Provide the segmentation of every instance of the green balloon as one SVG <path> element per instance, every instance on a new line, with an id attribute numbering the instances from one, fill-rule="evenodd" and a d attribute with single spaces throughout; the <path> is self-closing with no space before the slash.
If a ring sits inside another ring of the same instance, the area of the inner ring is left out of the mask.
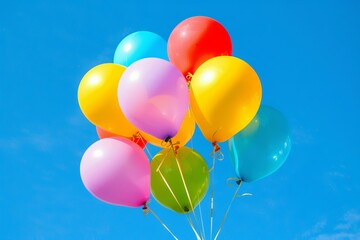
<path id="1" fill-rule="evenodd" d="M 209 186 L 209 170 L 207 165 L 203 158 L 196 152 L 192 149 L 187 147 L 182 147 L 178 149 L 177 158 L 179 162 L 186 185 L 192 204 L 190 204 L 189 198 L 186 192 L 182 179 L 174 152 L 170 149 L 164 149 L 157 154 L 152 160 L 151 165 L 151 191 L 156 200 L 162 205 L 179 213 L 187 213 L 192 211 L 192 207 L 195 208 L 205 195 Z"/>

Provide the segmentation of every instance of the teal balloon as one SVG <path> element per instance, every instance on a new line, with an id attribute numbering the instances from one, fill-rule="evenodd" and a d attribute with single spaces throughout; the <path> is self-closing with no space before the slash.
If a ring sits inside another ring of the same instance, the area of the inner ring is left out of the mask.
<path id="1" fill-rule="evenodd" d="M 131 34 L 125 37 L 118 45 L 115 52 L 114 57 L 114 63 L 122 65 L 126 67 L 139 60 L 145 58 L 153 57 L 168 60 L 167 51 L 167 42 L 160 36 L 152 32 L 146 31 L 139 31 Z"/>
<path id="2" fill-rule="evenodd" d="M 228 141 L 231 156 L 235 169 L 236 175 L 242 180 L 246 182 L 252 182 L 263 178 L 273 173 L 283 165 L 289 154 L 291 147 L 290 128 L 288 122 L 281 112 L 269 106 L 261 106 L 258 111 L 254 119 L 241 131 L 235 135 Z"/>

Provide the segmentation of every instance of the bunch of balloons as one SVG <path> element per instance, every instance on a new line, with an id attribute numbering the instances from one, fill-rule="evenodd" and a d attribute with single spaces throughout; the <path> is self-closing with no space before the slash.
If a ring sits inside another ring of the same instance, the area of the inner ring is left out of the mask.
<path id="1" fill-rule="evenodd" d="M 98 65 L 88 71 L 81 80 L 78 90 L 78 102 L 83 113 L 88 120 L 95 125 L 100 139 L 89 147 L 83 155 L 80 168 L 82 181 L 89 192 L 99 199 L 111 204 L 133 207 L 145 206 L 151 194 L 163 205 L 179 213 L 191 212 L 206 194 L 209 184 L 209 168 L 203 158 L 194 150 L 184 145 L 192 138 L 196 124 L 206 139 L 214 145 L 214 152 L 219 150 L 217 143 L 228 141 L 236 175 L 241 181 L 250 182 L 260 179 L 276 171 L 285 161 L 289 153 L 291 146 L 289 125 L 283 115 L 272 107 L 260 106 L 262 94 L 261 82 L 255 70 L 247 63 L 239 58 L 232 56 L 232 43 L 229 33 L 219 22 L 209 17 L 197 16 L 184 20 L 173 29 L 167 41 L 155 33 L 144 31 L 135 32 L 127 36 L 119 44 L 114 55 L 114 62 Z M 149 161 L 143 149 L 147 143 L 164 148 Z"/>

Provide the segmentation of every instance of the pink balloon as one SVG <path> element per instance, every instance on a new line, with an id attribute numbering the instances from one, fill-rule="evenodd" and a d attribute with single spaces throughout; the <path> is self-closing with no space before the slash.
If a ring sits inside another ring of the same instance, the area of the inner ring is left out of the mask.
<path id="1" fill-rule="evenodd" d="M 83 183 L 89 192 L 97 198 L 103 201 L 111 204 L 132 207 L 138 207 L 144 205 L 148 200 L 150 196 L 150 164 L 145 154 L 141 148 L 130 140 L 123 138 L 104 138 L 91 145 L 86 151 L 83 156 L 80 167 L 80 172 Z"/>
<path id="2" fill-rule="evenodd" d="M 189 95 L 186 80 L 180 71 L 171 63 L 165 60 L 156 58 L 144 58 L 134 63 L 127 68 L 121 77 L 118 88 L 118 100 L 123 113 L 132 124 L 142 131 L 161 139 L 165 139 L 169 137 L 174 137 L 177 133 L 188 109 L 189 101 Z"/>

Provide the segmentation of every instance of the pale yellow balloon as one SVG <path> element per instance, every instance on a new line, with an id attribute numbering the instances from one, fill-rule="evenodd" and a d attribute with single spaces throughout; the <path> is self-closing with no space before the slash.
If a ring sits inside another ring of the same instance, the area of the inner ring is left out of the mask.
<path id="1" fill-rule="evenodd" d="M 224 142 L 241 130 L 254 118 L 260 105 L 262 92 L 260 80 L 253 68 L 243 60 L 232 56 L 220 56 L 210 59 L 205 62 L 197 69 L 192 78 L 190 88 L 190 104 L 191 110 L 200 129 L 207 140 L 211 142 Z"/>
<path id="2" fill-rule="evenodd" d="M 184 146 L 192 137 L 195 131 L 195 120 L 192 114 L 191 113 L 189 109 L 185 116 L 181 126 L 178 132 L 172 139 L 172 144 L 176 144 L 180 147 Z M 164 141 L 144 132 L 141 132 L 141 134 L 145 139 L 147 142 L 159 147 L 166 148 L 164 147 L 168 146 Z"/>
<path id="3" fill-rule="evenodd" d="M 126 68 L 120 65 L 111 63 L 107 63 L 96 66 L 88 71 L 81 80 L 78 90 L 78 101 L 81 109 L 86 118 L 95 125 L 101 127 L 103 129 L 121 136 L 131 137 L 138 131 L 125 117 L 120 108 L 117 97 L 119 80 Z"/>

